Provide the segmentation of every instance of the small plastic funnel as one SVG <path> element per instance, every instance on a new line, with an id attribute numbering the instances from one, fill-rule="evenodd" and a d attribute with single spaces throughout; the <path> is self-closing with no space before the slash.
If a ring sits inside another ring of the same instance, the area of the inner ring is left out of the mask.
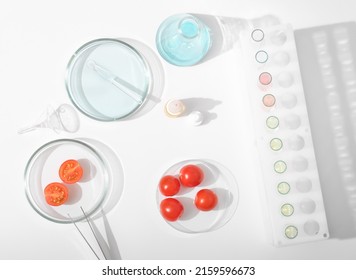
<path id="1" fill-rule="evenodd" d="M 51 106 L 47 108 L 47 110 L 44 114 L 40 121 L 33 125 L 21 129 L 17 132 L 20 134 L 26 133 L 40 128 L 49 128 L 53 130 L 57 133 L 64 131 L 68 132 L 73 133 L 79 130 L 80 123 L 78 115 L 74 107 L 68 104 L 61 104 L 58 108 L 54 110 Z"/>

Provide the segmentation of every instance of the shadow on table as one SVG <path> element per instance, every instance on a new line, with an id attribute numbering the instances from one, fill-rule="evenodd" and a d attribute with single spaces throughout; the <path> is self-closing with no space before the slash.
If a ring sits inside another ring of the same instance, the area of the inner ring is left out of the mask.
<path id="1" fill-rule="evenodd" d="M 308 111 L 321 184 L 330 235 L 331 238 L 347 239 L 356 237 L 356 62 L 356 22 L 351 22 L 298 30 L 295 31 L 295 36 Z"/>

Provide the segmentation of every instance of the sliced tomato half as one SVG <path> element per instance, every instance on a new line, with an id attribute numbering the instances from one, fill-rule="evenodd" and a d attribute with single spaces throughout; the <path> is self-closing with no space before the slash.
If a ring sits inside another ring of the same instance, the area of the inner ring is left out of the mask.
<path id="1" fill-rule="evenodd" d="M 69 184 L 73 184 L 77 182 L 82 178 L 83 174 L 83 170 L 78 161 L 73 159 L 70 159 L 62 163 L 59 170 L 59 176 L 61 180 L 65 183 Z"/>
<path id="2" fill-rule="evenodd" d="M 44 190 L 45 199 L 48 204 L 52 206 L 59 206 L 63 204 L 67 201 L 68 197 L 68 189 L 64 184 L 56 182 L 55 182 L 48 184 Z"/>

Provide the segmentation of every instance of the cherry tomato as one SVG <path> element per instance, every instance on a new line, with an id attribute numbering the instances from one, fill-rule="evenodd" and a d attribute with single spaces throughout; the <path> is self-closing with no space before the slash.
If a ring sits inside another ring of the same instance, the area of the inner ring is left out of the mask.
<path id="1" fill-rule="evenodd" d="M 83 170 L 78 161 L 73 159 L 71 159 L 62 163 L 59 170 L 59 176 L 61 180 L 65 183 L 69 184 L 73 184 L 81 180 L 83 174 Z"/>
<path id="2" fill-rule="evenodd" d="M 175 177 L 171 175 L 167 175 L 163 177 L 162 177 L 159 184 L 159 188 L 161 193 L 166 196 L 172 196 L 178 193 L 180 189 L 180 184 L 179 180 Z"/>
<path id="3" fill-rule="evenodd" d="M 179 178 L 182 184 L 183 185 L 187 187 L 193 187 L 197 186 L 202 182 L 204 178 L 204 174 L 202 169 L 199 167 L 195 165 L 190 164 L 185 166 L 181 168 L 179 175 Z"/>
<path id="4" fill-rule="evenodd" d="M 160 204 L 160 211 L 162 216 L 167 220 L 172 222 L 177 220 L 182 216 L 184 209 L 183 205 L 176 199 L 174 198 L 167 198 L 163 200 L 162 200 Z"/>
<path id="5" fill-rule="evenodd" d="M 58 206 L 63 204 L 67 201 L 68 197 L 68 189 L 64 184 L 55 182 L 48 184 L 44 190 L 45 199 L 48 204 L 52 206 Z"/>
<path id="6" fill-rule="evenodd" d="M 196 195 L 194 203 L 198 209 L 204 211 L 208 211 L 212 210 L 216 206 L 218 202 L 218 198 L 216 194 L 212 191 L 208 189 L 203 189 L 199 191 L 198 191 Z"/>

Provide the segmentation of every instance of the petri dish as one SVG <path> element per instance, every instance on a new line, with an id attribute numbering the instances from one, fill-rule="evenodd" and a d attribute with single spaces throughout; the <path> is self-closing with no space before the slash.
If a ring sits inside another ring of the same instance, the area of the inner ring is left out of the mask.
<path id="1" fill-rule="evenodd" d="M 303 228 L 305 233 L 308 235 L 313 236 L 318 234 L 320 230 L 320 226 L 318 222 L 314 220 L 310 220 L 305 223 Z"/>
<path id="2" fill-rule="evenodd" d="M 253 41 L 257 42 L 261 42 L 264 38 L 264 32 L 260 29 L 255 29 L 251 34 L 251 39 L 252 37 Z"/>
<path id="3" fill-rule="evenodd" d="M 294 209 L 293 205 L 292 205 L 288 203 L 281 205 L 281 214 L 284 216 L 288 217 L 292 215 L 293 215 L 294 211 Z"/>
<path id="4" fill-rule="evenodd" d="M 262 100 L 264 106 L 267 107 L 273 107 L 275 104 L 276 100 L 274 96 L 275 95 L 270 94 L 266 94 L 266 96 L 265 94 Z"/>
<path id="5" fill-rule="evenodd" d="M 270 148 L 274 151 L 278 151 L 282 149 L 283 145 L 283 143 L 281 139 L 277 138 L 273 138 L 270 142 Z"/>
<path id="6" fill-rule="evenodd" d="M 259 63 L 263 63 L 267 62 L 268 58 L 268 55 L 266 51 L 261 50 L 259 51 L 255 54 L 255 60 Z"/>
<path id="7" fill-rule="evenodd" d="M 85 115 L 99 121 L 113 121 L 122 119 L 131 115 L 141 108 L 147 99 L 152 89 L 152 74 L 149 65 L 140 52 L 131 45 L 123 41 L 116 39 L 107 39 L 103 38 L 88 42 L 77 50 L 68 63 L 66 77 L 66 89 L 73 104 Z"/>
<path id="8" fill-rule="evenodd" d="M 71 139 L 59 139 L 45 144 L 33 153 L 26 166 L 24 175 L 25 183 L 25 192 L 28 200 L 33 209 L 43 217 L 51 221 L 59 223 L 71 223 L 73 220 L 77 222 L 86 218 L 80 208 L 81 206 L 88 216 L 93 216 L 99 212 L 107 198 L 112 188 L 111 183 L 112 176 L 106 161 L 99 152 L 90 145 L 82 141 Z M 66 159 L 74 159 L 78 160 L 84 170 L 82 179 L 78 182 L 74 184 L 64 184 L 68 187 L 69 195 L 67 202 L 59 206 L 50 206 L 45 200 L 44 193 L 44 189 L 49 183 L 56 182 L 61 182 L 58 172 L 60 166 Z"/>
<path id="9" fill-rule="evenodd" d="M 270 73 L 266 72 L 262 72 L 259 76 L 259 82 L 263 85 L 269 85 L 272 81 L 272 75 Z"/>
<path id="10" fill-rule="evenodd" d="M 296 238 L 298 234 L 298 230 L 297 227 L 290 225 L 285 228 L 285 236 L 290 239 L 292 239 Z"/>
<path id="11" fill-rule="evenodd" d="M 287 164 L 283 161 L 281 160 L 279 160 L 274 163 L 274 168 L 275 172 L 280 173 L 280 174 L 285 172 L 287 169 Z"/>
<path id="12" fill-rule="evenodd" d="M 183 214 L 177 221 L 173 222 L 167 221 L 162 217 L 162 219 L 175 229 L 182 232 L 189 233 L 200 233 L 214 231 L 226 224 L 232 217 L 236 210 L 238 202 L 238 185 L 233 175 L 226 167 L 215 161 L 204 159 L 193 159 L 179 162 L 175 164 L 162 174 L 162 176 L 169 175 L 177 176 L 181 168 L 186 165 L 191 164 L 199 166 L 204 171 L 204 179 L 200 185 L 195 187 L 187 187 L 181 186 L 180 190 L 177 195 L 172 196 L 181 202 L 184 208 Z M 204 189 L 210 189 L 218 196 L 218 203 L 216 207 L 209 211 L 201 211 L 196 208 L 194 204 L 195 195 L 198 191 Z M 159 211 L 161 201 L 167 197 L 161 194 L 157 185 L 157 192 L 156 196 L 158 212 Z"/>
<path id="13" fill-rule="evenodd" d="M 276 129 L 279 125 L 279 119 L 275 116 L 269 116 L 266 120 L 266 124 L 268 128 L 272 129 Z"/>
<path id="14" fill-rule="evenodd" d="M 316 204 L 314 200 L 310 199 L 305 199 L 300 202 L 300 209 L 303 213 L 307 214 L 311 214 L 311 213 L 315 212 L 316 206 Z"/>
<path id="15" fill-rule="evenodd" d="M 290 189 L 290 185 L 286 182 L 281 182 L 277 185 L 277 189 L 280 194 L 285 195 L 289 193 Z"/>

